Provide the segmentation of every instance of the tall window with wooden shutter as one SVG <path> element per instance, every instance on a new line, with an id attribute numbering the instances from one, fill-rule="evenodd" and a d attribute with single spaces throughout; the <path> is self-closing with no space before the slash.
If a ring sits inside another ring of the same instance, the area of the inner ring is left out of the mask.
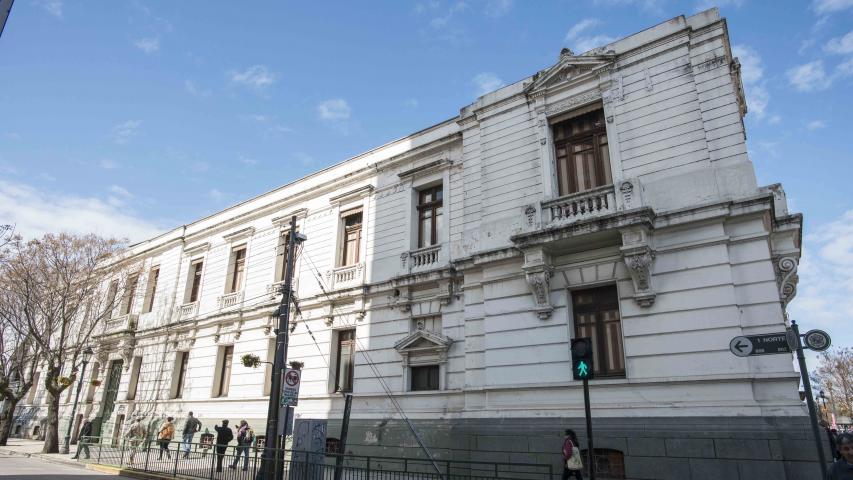
<path id="1" fill-rule="evenodd" d="M 276 254 L 275 278 L 274 279 L 275 282 L 280 282 L 285 280 L 287 258 L 290 239 L 290 231 L 288 230 L 280 233 Z"/>
<path id="2" fill-rule="evenodd" d="M 223 346 L 219 348 L 216 375 L 214 381 L 213 397 L 227 397 L 229 392 L 230 381 L 233 357 L 233 346 Z"/>
<path id="3" fill-rule="evenodd" d="M 611 184 L 612 178 L 606 128 L 603 110 L 598 108 L 553 124 L 553 131 L 558 189 L 560 196 L 576 193 Z"/>
<path id="4" fill-rule="evenodd" d="M 226 293 L 231 293 L 239 291 L 242 289 L 245 274 L 246 258 L 246 245 L 239 247 L 232 250 L 229 266 L 229 270 L 226 282 Z"/>
<path id="5" fill-rule="evenodd" d="M 189 303 L 197 301 L 199 297 L 201 283 L 204 263 L 203 259 L 199 259 L 192 262 L 191 261 L 188 282 L 189 286 L 186 298 L 184 303 Z"/>
<path id="6" fill-rule="evenodd" d="M 436 186 L 423 189 L 418 192 L 418 203 L 417 207 L 418 215 L 418 249 L 439 243 L 440 234 L 442 226 L 443 192 L 442 184 Z"/>
<path id="7" fill-rule="evenodd" d="M 147 287 L 143 307 L 143 313 L 151 312 L 152 311 L 155 298 L 160 268 L 158 266 L 152 268 L 149 273 Z"/>
<path id="8" fill-rule="evenodd" d="M 110 312 L 107 316 L 108 318 L 112 318 L 115 311 L 117 295 L 118 293 L 118 281 L 116 280 L 111 281 L 108 289 L 105 308 Z"/>
<path id="9" fill-rule="evenodd" d="M 171 398 L 178 399 L 183 397 L 184 389 L 184 383 L 185 383 L 188 366 L 189 352 L 187 351 L 181 351 L 176 353 L 176 362 L 173 368 L 173 372 L 172 377 L 173 381 Z"/>
<path id="10" fill-rule="evenodd" d="M 136 295 L 139 276 L 138 274 L 133 274 L 128 277 L 127 284 L 122 302 L 121 315 L 125 315 L 131 313 Z"/>
<path id="11" fill-rule="evenodd" d="M 593 343 L 593 358 L 595 375 L 601 377 L 625 377 L 624 353 L 622 340 L 621 323 L 617 290 L 615 286 L 608 286 L 590 289 L 572 291 L 575 338 L 590 337 Z"/>
<path id="12" fill-rule="evenodd" d="M 337 332 L 337 359 L 335 385 L 335 392 L 352 392 L 354 376 L 355 344 L 355 329 L 341 330 Z"/>
<path id="13" fill-rule="evenodd" d="M 357 264 L 360 260 L 360 247 L 362 231 L 362 211 L 359 209 L 342 213 L 343 235 L 341 258 L 341 266 L 349 266 Z"/>

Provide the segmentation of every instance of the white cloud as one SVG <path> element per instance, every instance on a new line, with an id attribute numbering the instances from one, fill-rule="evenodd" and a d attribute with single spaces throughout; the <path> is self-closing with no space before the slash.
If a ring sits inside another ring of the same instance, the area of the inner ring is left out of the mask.
<path id="1" fill-rule="evenodd" d="M 813 9 L 819 14 L 823 14 L 840 11 L 848 8 L 853 7 L 853 0 L 813 0 Z"/>
<path id="2" fill-rule="evenodd" d="M 254 65 L 241 72 L 232 70 L 228 72 L 228 77 L 231 82 L 235 84 L 245 86 L 257 90 L 262 89 L 271 85 L 277 80 L 277 76 L 273 73 L 264 65 Z"/>
<path id="3" fill-rule="evenodd" d="M 336 98 L 323 101 L 316 107 L 320 118 L 324 120 L 335 121 L 348 120 L 351 115 L 351 108 L 345 100 L 340 98 Z"/>
<path id="4" fill-rule="evenodd" d="M 578 54 L 583 53 L 598 47 L 606 45 L 618 39 L 607 35 L 599 34 L 595 35 L 587 34 L 590 30 L 602 25 L 601 20 L 594 18 L 586 18 L 577 23 L 570 28 L 566 34 L 564 40 L 565 44 L 571 48 L 574 53 Z"/>
<path id="5" fill-rule="evenodd" d="M 737 57 L 741 65 L 741 78 L 743 82 L 745 90 L 748 111 L 753 112 L 760 121 L 765 117 L 770 98 L 764 79 L 764 72 L 762 58 L 753 48 L 745 45 L 734 45 L 732 48 L 733 55 Z"/>
<path id="6" fill-rule="evenodd" d="M 95 197 L 84 197 L 73 195 L 58 194 L 54 191 L 43 191 L 25 184 L 14 184 L 0 180 L 0 217 L 16 225 L 16 232 L 27 238 L 39 237 L 46 233 L 53 233 L 65 231 L 80 233 L 95 233 L 103 236 L 126 237 L 133 241 L 138 241 L 158 235 L 162 230 L 155 223 L 137 216 L 127 208 L 121 208 Z"/>
<path id="7" fill-rule="evenodd" d="M 192 95 L 196 97 L 207 97 L 211 95 L 213 91 L 206 89 L 202 89 L 196 86 L 194 82 L 190 80 L 185 80 L 184 85 L 187 92 Z"/>
<path id="8" fill-rule="evenodd" d="M 781 115 L 775 114 L 771 116 L 770 116 L 768 120 L 767 119 L 768 124 L 772 125 L 776 125 L 780 123 L 782 119 Z"/>
<path id="9" fill-rule="evenodd" d="M 803 255 L 798 270 L 799 279 L 797 295 L 788 307 L 792 318 L 798 320 L 809 328 L 824 328 L 833 336 L 834 345 L 850 345 L 853 340 L 849 326 L 849 312 L 853 311 L 853 210 L 848 210 L 835 220 L 818 226 L 813 233 L 805 235 Z"/>
<path id="10" fill-rule="evenodd" d="M 511 10 L 513 6 L 513 0 L 490 0 L 486 2 L 485 10 L 485 14 L 490 17 L 500 17 L 507 14 Z"/>
<path id="11" fill-rule="evenodd" d="M 826 127 L 826 124 L 822 121 L 818 120 L 814 120 L 808 123 L 807 123 L 805 128 L 810 131 L 821 129 Z"/>
<path id="12" fill-rule="evenodd" d="M 126 189 L 118 185 L 111 185 L 108 190 L 112 193 L 120 196 L 124 198 L 131 198 L 134 196 Z"/>
<path id="13" fill-rule="evenodd" d="M 128 190 L 123 187 L 116 185 L 111 185 L 107 190 L 112 194 L 107 197 L 107 202 L 111 205 L 117 207 L 123 207 L 133 196 Z"/>
<path id="14" fill-rule="evenodd" d="M 468 8 L 467 4 L 463 1 L 458 1 L 452 5 L 444 15 L 433 18 L 430 22 L 430 26 L 434 29 L 444 29 L 455 15 L 464 11 Z"/>
<path id="15" fill-rule="evenodd" d="M 225 197 L 224 193 L 219 190 L 214 188 L 209 190 L 208 195 L 209 198 L 215 201 L 220 201 Z"/>
<path id="16" fill-rule="evenodd" d="M 119 167 L 119 164 L 113 160 L 108 158 L 104 158 L 106 159 L 102 159 L 98 162 L 98 166 L 104 169 L 115 169 Z"/>
<path id="17" fill-rule="evenodd" d="M 51 15 L 58 17 L 62 17 L 63 13 L 63 4 L 62 0 L 40 0 L 35 2 L 44 10 Z"/>
<path id="18" fill-rule="evenodd" d="M 152 38 L 142 38 L 137 40 L 133 43 L 135 47 L 147 54 L 151 54 L 157 52 L 160 47 L 160 42 L 158 37 L 154 37 Z"/>
<path id="19" fill-rule="evenodd" d="M 565 36 L 565 42 L 571 42 L 575 40 L 585 31 L 598 26 L 601 24 L 601 20 L 594 18 L 586 18 L 577 23 L 571 27 Z"/>
<path id="20" fill-rule="evenodd" d="M 829 52 L 839 54 L 846 54 L 853 53 L 853 31 L 851 31 L 842 37 L 838 37 L 830 39 L 824 48 Z"/>
<path id="21" fill-rule="evenodd" d="M 135 120 L 129 120 L 112 128 L 112 136 L 115 143 L 122 144 L 126 144 L 130 139 L 130 138 L 138 135 L 140 124 L 141 126 L 141 121 Z"/>
<path id="22" fill-rule="evenodd" d="M 254 159 L 255 158 L 246 157 L 241 155 L 239 158 L 240 163 L 241 163 L 248 166 L 254 166 L 258 164 L 258 160 Z"/>
<path id="23" fill-rule="evenodd" d="M 609 7 L 639 7 L 647 11 L 657 13 L 663 13 L 662 4 L 665 0 L 596 0 L 592 3 L 595 5 Z"/>
<path id="24" fill-rule="evenodd" d="M 312 156 L 307 154 L 303 152 L 298 152 L 294 154 L 295 159 L 300 162 L 303 166 L 308 167 L 316 163 L 316 160 Z"/>
<path id="25" fill-rule="evenodd" d="M 820 59 L 793 68 L 788 70 L 787 74 L 790 84 L 800 91 L 805 92 L 824 90 L 830 86 L 831 82 L 825 71 L 823 63 Z"/>
<path id="26" fill-rule="evenodd" d="M 494 74 L 489 72 L 481 72 L 472 79 L 472 83 L 477 87 L 477 95 L 480 96 L 496 90 L 504 86 L 504 82 Z"/>

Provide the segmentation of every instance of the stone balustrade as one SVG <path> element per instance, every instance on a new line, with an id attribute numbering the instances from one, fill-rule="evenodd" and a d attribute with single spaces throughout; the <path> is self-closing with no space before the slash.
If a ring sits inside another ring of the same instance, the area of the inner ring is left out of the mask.
<path id="1" fill-rule="evenodd" d="M 544 226 L 551 226 L 575 222 L 616 212 L 616 201 L 613 184 L 565 196 L 542 203 L 543 221 Z"/>
<path id="2" fill-rule="evenodd" d="M 239 305 L 243 299 L 243 291 L 239 291 L 226 294 L 219 296 L 217 300 L 219 308 L 222 309 Z"/>
<path id="3" fill-rule="evenodd" d="M 120 316 L 114 317 L 107 320 L 104 325 L 104 329 L 105 333 L 112 333 L 124 331 L 134 331 L 137 325 L 138 315 L 136 314 L 125 314 Z"/>
<path id="4" fill-rule="evenodd" d="M 194 301 L 196 302 L 192 302 L 184 304 L 179 307 L 179 315 L 180 319 L 186 319 L 195 316 L 198 312 L 199 301 Z"/>

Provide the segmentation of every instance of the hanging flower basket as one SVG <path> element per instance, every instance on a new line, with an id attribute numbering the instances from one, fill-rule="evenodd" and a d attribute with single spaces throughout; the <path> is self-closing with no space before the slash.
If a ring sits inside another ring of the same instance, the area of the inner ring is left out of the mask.
<path id="1" fill-rule="evenodd" d="M 97 387 L 101 385 L 101 380 L 95 379 L 94 380 L 90 380 L 92 381 L 90 382 L 92 386 Z"/>
<path id="2" fill-rule="evenodd" d="M 304 362 L 294 360 L 294 361 L 289 362 L 290 367 L 296 370 L 300 370 L 304 367 Z"/>
<path id="3" fill-rule="evenodd" d="M 248 368 L 257 368 L 261 362 L 258 356 L 253 354 L 246 354 L 241 357 L 241 361 L 244 366 Z"/>
<path id="4" fill-rule="evenodd" d="M 73 379 L 68 377 L 63 376 L 59 376 L 57 380 L 58 384 L 64 387 L 66 387 L 72 384 L 73 383 Z"/>

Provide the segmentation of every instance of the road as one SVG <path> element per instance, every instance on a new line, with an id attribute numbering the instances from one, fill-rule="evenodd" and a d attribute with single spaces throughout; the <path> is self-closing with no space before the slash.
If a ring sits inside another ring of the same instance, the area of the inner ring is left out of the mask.
<path id="1" fill-rule="evenodd" d="M 85 469 L 58 464 L 31 457 L 0 455 L 0 479 L 31 480 L 85 480 L 94 479 L 102 480 L 106 477 L 113 479 L 128 479 L 128 477 L 104 474 Z"/>

